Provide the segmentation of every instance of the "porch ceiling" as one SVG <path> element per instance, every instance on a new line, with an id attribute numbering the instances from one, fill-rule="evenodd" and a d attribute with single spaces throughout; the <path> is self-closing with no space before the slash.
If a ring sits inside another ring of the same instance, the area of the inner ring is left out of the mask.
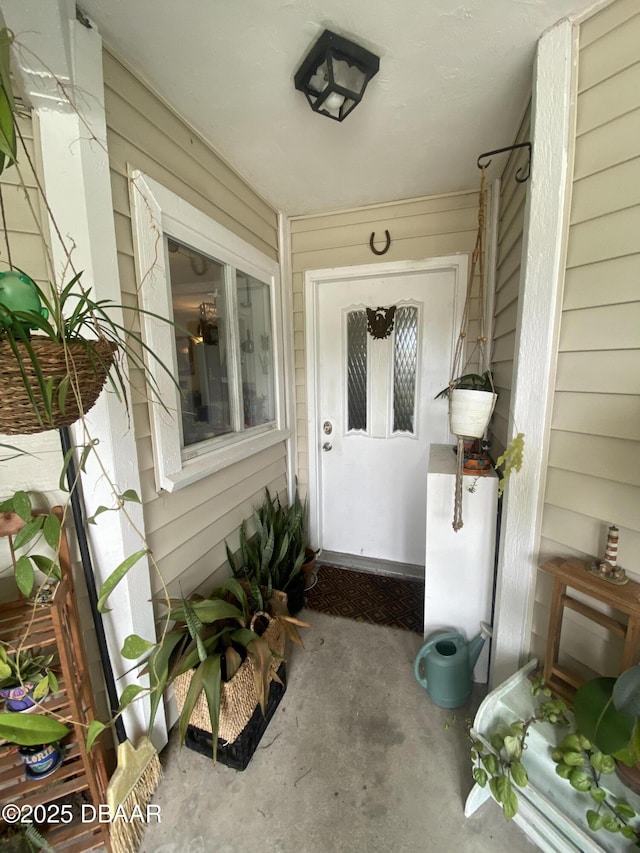
<path id="1" fill-rule="evenodd" d="M 82 9 L 95 21 L 106 43 L 124 58 L 276 208 L 293 215 L 473 188 L 478 184 L 477 155 L 483 151 L 507 145 L 513 140 L 529 89 L 536 42 L 542 32 L 564 16 L 581 11 L 587 0 L 386 0 L 218 0 L 214 2 L 162 0 L 81 0 Z M 342 124 L 312 113 L 302 93 L 295 90 L 292 75 L 324 27 L 349 36 L 381 57 L 379 73 L 371 82 L 360 106 Z"/>

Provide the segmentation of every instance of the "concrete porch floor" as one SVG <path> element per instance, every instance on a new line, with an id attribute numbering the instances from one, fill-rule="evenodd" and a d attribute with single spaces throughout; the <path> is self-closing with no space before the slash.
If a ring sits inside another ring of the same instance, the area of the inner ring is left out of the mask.
<path id="1" fill-rule="evenodd" d="M 464 801 L 472 785 L 466 722 L 481 699 L 480 690 L 468 707 L 449 712 L 434 705 L 413 677 L 413 661 L 422 643 L 420 636 L 400 630 L 355 622 L 305 610 L 300 615 L 314 627 L 302 631 L 305 649 L 288 644 L 286 692 L 245 772 L 235 771 L 186 748 L 179 749 L 175 732 L 161 757 L 165 775 L 153 801 L 161 807 L 161 823 L 148 825 L 140 850 L 144 853 L 370 853 L 437 851 L 441 853 L 512 853 L 536 849 L 513 823 L 506 822 L 496 804 L 487 803 L 468 821 L 463 816 Z"/>

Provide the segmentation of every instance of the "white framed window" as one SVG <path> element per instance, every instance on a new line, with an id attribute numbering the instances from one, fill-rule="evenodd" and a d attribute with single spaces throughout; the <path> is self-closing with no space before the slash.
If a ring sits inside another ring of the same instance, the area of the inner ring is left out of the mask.
<path id="1" fill-rule="evenodd" d="M 282 345 L 279 266 L 275 261 L 142 172 L 132 171 L 130 182 L 141 308 L 172 320 L 172 324 L 141 314 L 144 343 L 171 369 L 180 389 L 153 358 L 147 364 L 167 409 L 154 401 L 150 405 L 157 489 L 176 490 L 231 464 L 286 439 L 282 377 Z"/>

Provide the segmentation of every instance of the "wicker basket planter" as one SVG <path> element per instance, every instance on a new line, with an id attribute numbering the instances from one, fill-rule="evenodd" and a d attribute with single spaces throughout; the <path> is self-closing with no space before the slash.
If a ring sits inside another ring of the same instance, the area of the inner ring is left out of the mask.
<path id="1" fill-rule="evenodd" d="M 264 713 L 259 706 L 254 709 L 254 713 L 246 726 L 234 742 L 226 742 L 219 738 L 216 745 L 217 761 L 238 771 L 243 771 L 247 766 L 256 749 L 286 690 L 286 665 L 284 661 L 279 665 L 278 674 L 280 682 L 272 681 Z M 210 758 L 213 751 L 212 735 L 210 731 L 202 730 L 190 724 L 186 730 L 185 746 Z"/>
<path id="2" fill-rule="evenodd" d="M 117 348 L 116 344 L 106 340 L 76 340 L 62 344 L 34 336 L 30 343 L 35 355 L 37 365 L 45 380 L 51 387 L 51 413 L 47 412 L 36 370 L 29 352 L 23 343 L 15 343 L 22 356 L 21 366 L 8 342 L 0 342 L 0 362 L 2 366 L 2 377 L 0 381 L 0 433 L 15 435 L 31 434 L 70 425 L 95 404 L 104 385 Z M 27 377 L 36 405 L 31 399 L 22 370 Z M 73 379 L 66 388 L 61 383 L 71 375 Z M 82 404 L 79 408 L 77 396 Z"/>
<path id="3" fill-rule="evenodd" d="M 222 742 L 234 743 L 250 721 L 259 703 L 254 681 L 255 666 L 253 658 L 248 656 L 231 680 L 221 684 L 221 694 L 218 737 Z M 284 656 L 286 636 L 282 623 L 277 619 L 273 619 L 266 614 L 256 614 L 269 620 L 269 624 L 262 636 L 275 656 L 271 664 L 270 681 L 277 670 Z M 197 729 L 211 733 L 211 726 L 209 712 L 204 692 L 202 692 L 196 701 L 189 723 Z M 176 699 L 181 714 L 192 678 L 192 671 L 177 677 L 173 683 Z"/>

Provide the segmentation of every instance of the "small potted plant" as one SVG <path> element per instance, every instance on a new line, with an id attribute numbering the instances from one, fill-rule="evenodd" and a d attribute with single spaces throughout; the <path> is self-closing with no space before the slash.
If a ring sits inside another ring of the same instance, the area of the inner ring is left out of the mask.
<path id="1" fill-rule="evenodd" d="M 5 701 L 5 707 L 8 711 L 17 712 L 27 711 L 36 707 L 36 703 L 47 695 L 50 689 L 55 693 L 58 689 L 58 683 L 55 674 L 48 668 L 53 660 L 53 654 L 43 654 L 40 649 L 23 649 L 13 653 L 8 653 L 4 644 L 0 644 L 0 695 Z"/>
<path id="2" fill-rule="evenodd" d="M 449 400 L 449 411 L 450 431 L 455 435 L 473 439 L 482 438 L 486 430 L 497 399 L 490 371 L 486 371 L 482 374 L 471 373 L 462 375 L 452 381 L 436 395 L 436 399 L 445 398 Z"/>

